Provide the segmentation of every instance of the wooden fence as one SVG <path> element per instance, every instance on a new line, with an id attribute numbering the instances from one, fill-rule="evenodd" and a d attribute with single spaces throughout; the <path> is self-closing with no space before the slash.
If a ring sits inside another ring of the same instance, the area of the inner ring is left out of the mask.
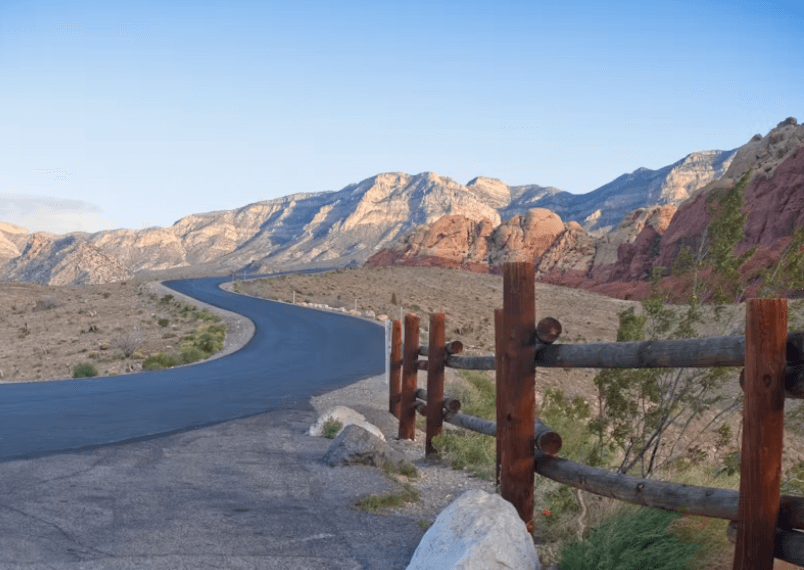
<path id="1" fill-rule="evenodd" d="M 804 398 L 804 334 L 788 334 L 786 299 L 751 299 L 746 306 L 746 337 L 720 337 L 699 339 L 566 345 L 553 343 L 561 333 L 561 323 L 550 317 L 535 323 L 535 271 L 532 263 L 505 263 L 503 270 L 503 309 L 495 311 L 495 356 L 461 357 L 461 342 L 444 343 L 444 313 L 431 314 L 428 346 L 419 346 L 419 316 L 406 314 L 403 346 L 401 321 L 392 322 L 389 411 L 399 419 L 399 438 L 414 439 L 416 411 L 426 416 L 426 454 L 433 454 L 432 438 L 441 433 L 444 421 L 497 439 L 497 475 L 502 497 L 511 502 L 532 533 L 535 473 L 588 492 L 649 507 L 730 520 L 729 535 L 735 543 L 734 570 L 772 570 L 774 557 L 804 566 L 804 524 L 804 497 L 780 496 L 784 398 Z M 628 476 L 558 458 L 562 438 L 535 417 L 535 371 L 537 367 L 634 368 L 670 368 L 742 366 L 741 384 L 745 395 L 742 442 L 740 491 L 699 487 Z M 460 413 L 460 402 L 444 395 L 444 367 L 496 371 L 497 422 L 493 422 Z M 417 389 L 417 370 L 427 370 L 427 390 Z"/>

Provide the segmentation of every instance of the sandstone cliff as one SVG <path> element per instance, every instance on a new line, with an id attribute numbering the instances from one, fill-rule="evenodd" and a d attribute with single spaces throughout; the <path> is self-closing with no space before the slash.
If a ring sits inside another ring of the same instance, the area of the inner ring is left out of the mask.
<path id="1" fill-rule="evenodd" d="M 709 181 L 717 179 L 732 163 L 734 150 L 693 153 L 675 164 L 657 170 L 639 169 L 587 194 L 573 195 L 553 187 L 535 185 L 511 186 L 493 178 L 477 177 L 465 185 L 432 173 L 382 173 L 334 192 L 291 195 L 231 210 L 188 215 L 169 228 L 123 229 L 91 233 L 76 232 L 62 236 L 29 233 L 9 224 L 0 224 L 0 279 L 12 279 L 52 284 L 92 282 L 127 278 L 131 273 L 200 268 L 218 274 L 234 271 L 265 272 L 281 269 L 330 268 L 361 264 L 379 251 L 393 263 L 430 263 L 483 270 L 513 259 L 538 259 L 544 278 L 577 280 L 586 259 L 599 270 L 586 277 L 606 280 L 602 267 L 613 264 L 622 244 L 640 244 L 641 223 L 656 229 L 649 212 L 656 204 L 675 204 Z M 625 249 L 629 270 L 617 269 L 630 277 L 644 271 L 645 256 Z M 642 217 L 626 218 L 626 228 L 607 236 L 634 209 L 642 209 Z M 606 236 L 599 245 L 592 237 Z M 775 146 L 768 156 L 780 154 Z"/>
<path id="2" fill-rule="evenodd" d="M 745 192 L 747 218 L 744 238 L 734 250 L 739 254 L 751 247 L 759 247 L 755 258 L 743 270 L 747 274 L 776 260 L 796 228 L 804 227 L 804 128 L 791 118 L 784 121 L 764 137 L 758 135 L 738 150 L 716 156 L 712 153 L 694 153 L 672 167 L 659 179 L 648 173 L 640 173 L 654 182 L 643 185 L 654 199 L 663 203 L 637 209 L 624 217 L 615 230 L 601 235 L 595 231 L 589 231 L 574 221 L 563 223 L 556 213 L 545 210 L 530 210 L 526 216 L 515 216 L 495 228 L 468 225 L 465 220 L 451 218 L 448 225 L 462 231 L 444 232 L 442 222 L 417 229 L 415 236 L 426 237 L 404 240 L 369 259 L 368 265 L 383 265 L 389 260 L 396 264 L 419 265 L 426 255 L 426 265 L 470 268 L 475 271 L 498 271 L 500 263 L 507 260 L 533 260 L 536 264 L 537 278 L 544 282 L 582 288 L 618 297 L 641 298 L 648 293 L 648 279 L 656 266 L 662 266 L 668 273 L 682 246 L 699 244 L 711 218 L 707 204 L 713 191 L 730 187 L 751 168 L 754 177 Z M 528 196 L 531 201 L 565 199 L 560 192 L 539 186 L 517 191 L 491 179 L 476 179 L 473 183 L 501 203 L 508 196 Z M 627 187 L 635 178 L 633 174 L 614 181 L 605 191 Z M 614 199 L 628 202 L 628 192 L 612 195 Z M 678 207 L 674 203 L 685 197 L 685 201 Z"/>

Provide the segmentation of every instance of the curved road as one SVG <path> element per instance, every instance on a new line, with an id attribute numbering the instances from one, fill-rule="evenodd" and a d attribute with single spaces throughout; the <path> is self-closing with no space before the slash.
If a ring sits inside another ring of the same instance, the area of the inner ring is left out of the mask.
<path id="1" fill-rule="evenodd" d="M 164 282 L 166 286 L 215 306 L 248 316 L 255 323 L 255 335 L 245 347 L 229 356 L 191 366 L 129 375 L 53 382 L 37 382 L 0 385 L 0 461 L 43 456 L 68 450 L 81 450 L 109 444 L 144 440 L 282 408 L 306 407 L 309 397 L 384 372 L 383 328 L 377 324 L 333 313 L 314 311 L 291 305 L 228 293 L 217 287 L 227 278 L 205 278 Z"/>

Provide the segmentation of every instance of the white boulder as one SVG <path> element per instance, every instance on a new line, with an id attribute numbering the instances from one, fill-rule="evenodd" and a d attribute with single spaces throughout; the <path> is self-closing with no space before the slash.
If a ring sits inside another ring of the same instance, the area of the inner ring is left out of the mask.
<path id="1" fill-rule="evenodd" d="M 498 495 L 478 490 L 472 490 L 463 494 L 440 513 L 435 522 L 425 534 L 415 552 L 406 570 L 540 570 L 541 566 L 531 537 L 513 505 Z"/>
<path id="2" fill-rule="evenodd" d="M 338 434 L 348 425 L 358 425 L 371 433 L 383 441 L 386 441 L 384 436 L 380 430 L 375 426 L 367 421 L 363 415 L 345 406 L 335 406 L 320 415 L 315 424 L 312 425 L 308 431 L 309 435 L 318 437 L 323 436 L 324 430 L 324 424 L 331 419 L 340 422 L 343 427 Z"/>

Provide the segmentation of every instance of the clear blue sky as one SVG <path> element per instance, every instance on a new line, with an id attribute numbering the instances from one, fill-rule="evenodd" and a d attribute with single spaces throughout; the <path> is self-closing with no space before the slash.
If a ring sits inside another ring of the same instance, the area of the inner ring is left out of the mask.
<path id="1" fill-rule="evenodd" d="M 334 190 L 384 171 L 435 172 L 463 183 L 478 175 L 498 178 L 511 185 L 536 183 L 583 194 L 639 167 L 660 168 L 698 150 L 736 148 L 791 115 L 804 121 L 804 8 L 793 2 L 537 2 L 407 1 L 159 2 L 1 1 L 0 6 L 0 219 L 36 230 L 66 231 L 168 226 L 186 214 L 232 208 L 292 193 Z"/>

